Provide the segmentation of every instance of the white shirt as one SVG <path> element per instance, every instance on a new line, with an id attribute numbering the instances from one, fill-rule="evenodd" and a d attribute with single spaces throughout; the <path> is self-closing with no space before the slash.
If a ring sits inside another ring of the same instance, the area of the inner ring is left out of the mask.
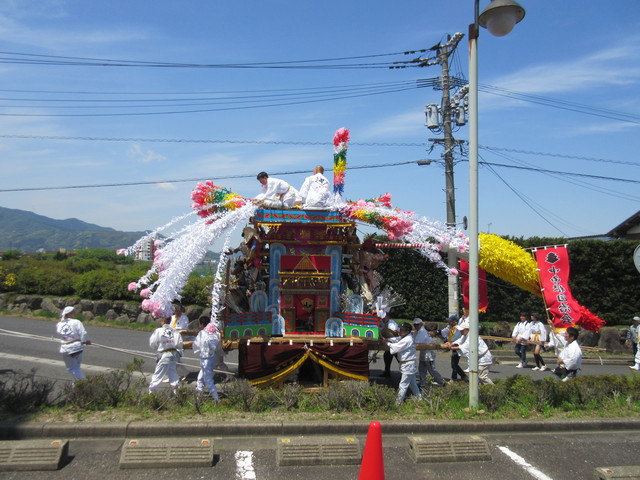
<path id="1" fill-rule="evenodd" d="M 519 321 L 515 326 L 512 333 L 512 337 L 518 340 L 529 340 L 530 336 L 530 321 Z"/>
<path id="2" fill-rule="evenodd" d="M 262 192 L 256 196 L 256 200 L 269 201 L 281 201 L 284 206 L 293 206 L 300 198 L 297 190 L 289 185 L 286 181 L 275 178 L 268 177 L 266 184 L 262 185 Z"/>
<path id="3" fill-rule="evenodd" d="M 543 323 L 539 321 L 534 321 L 530 322 L 530 335 L 529 340 L 533 341 L 537 341 L 546 342 L 547 340 L 547 332 L 545 327 Z"/>
<path id="4" fill-rule="evenodd" d="M 306 178 L 299 192 L 300 196 L 304 202 L 303 208 L 308 209 L 322 209 L 330 207 L 332 198 L 329 181 L 326 178 L 322 173 L 317 173 Z"/>
<path id="5" fill-rule="evenodd" d="M 493 361 L 492 355 L 488 348 L 485 342 L 482 338 L 478 338 L 478 365 L 482 366 L 487 365 L 491 365 Z M 459 345 L 461 353 L 469 359 L 470 355 L 469 334 L 452 343 Z"/>
<path id="6" fill-rule="evenodd" d="M 189 318 L 185 315 L 187 314 L 182 313 L 179 318 L 176 319 L 176 315 L 173 315 L 172 318 L 170 325 L 172 328 L 180 330 L 187 330 L 189 325 Z"/>
<path id="7" fill-rule="evenodd" d="M 200 356 L 200 358 L 209 358 L 214 357 L 219 347 L 217 346 L 220 342 L 218 334 L 209 332 L 203 329 L 198 334 L 192 345 L 194 354 Z"/>
<path id="8" fill-rule="evenodd" d="M 149 343 L 150 347 L 158 353 L 162 353 L 171 350 L 177 350 L 181 355 L 183 352 L 183 342 L 180 333 L 166 324 L 155 330 L 150 337 Z"/>
<path id="9" fill-rule="evenodd" d="M 563 360 L 564 367 L 569 370 L 576 370 L 580 368 L 582 359 L 582 352 L 580 346 L 575 340 L 570 343 L 568 343 L 564 349 L 559 353 L 559 358 Z"/>
<path id="10" fill-rule="evenodd" d="M 57 323 L 56 327 L 56 331 L 61 337 L 60 353 L 73 354 L 84 350 L 84 343 L 85 343 L 89 340 L 88 335 L 82 323 L 76 319 L 68 318 Z"/>
<path id="11" fill-rule="evenodd" d="M 417 371 L 417 359 L 415 346 L 413 338 L 411 334 L 408 334 L 403 337 L 397 337 L 389 338 L 387 341 L 392 355 L 397 354 L 397 358 L 400 364 L 400 372 L 404 374 L 415 374 Z"/>
<path id="12" fill-rule="evenodd" d="M 417 344 L 433 344 L 434 341 L 430 334 L 426 331 L 424 327 L 421 327 L 418 331 L 414 333 L 414 342 Z M 420 361 L 435 361 L 435 350 L 423 350 L 418 353 Z"/>

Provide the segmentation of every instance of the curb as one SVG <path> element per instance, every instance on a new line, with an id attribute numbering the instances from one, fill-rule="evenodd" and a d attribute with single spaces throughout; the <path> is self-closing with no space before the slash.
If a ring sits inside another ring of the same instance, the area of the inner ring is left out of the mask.
<path id="1" fill-rule="evenodd" d="M 213 436 L 218 437 L 259 437 L 321 435 L 366 435 L 371 421 L 314 423 L 302 422 L 284 422 L 239 424 L 223 424 L 211 422 L 178 423 L 174 422 L 148 423 L 134 421 L 128 422 L 101 424 L 97 423 L 0 423 L 0 440 L 27 440 L 47 438 L 81 439 L 92 438 L 104 438 L 121 439 L 128 438 Z M 553 432 L 630 431 L 640 430 L 640 418 L 612 418 L 610 419 L 536 420 L 454 421 L 436 420 L 418 423 L 409 421 L 403 422 L 393 421 L 381 422 L 384 434 L 397 435 L 434 434 L 472 434 Z"/>

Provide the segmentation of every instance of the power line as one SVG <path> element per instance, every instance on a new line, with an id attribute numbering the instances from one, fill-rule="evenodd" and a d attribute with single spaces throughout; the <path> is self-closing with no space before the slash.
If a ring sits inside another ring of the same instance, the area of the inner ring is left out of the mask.
<path id="1" fill-rule="evenodd" d="M 9 192 L 43 191 L 50 190 L 66 190 L 92 188 L 116 187 L 177 183 L 195 182 L 202 181 L 203 177 L 194 178 L 166 180 L 127 182 L 123 182 L 96 184 L 57 186 L 28 187 L 18 188 L 0 189 L 0 193 Z M 426 160 L 415 160 L 413 161 L 408 161 L 356 166 L 349 166 L 350 170 L 390 167 L 412 164 L 416 164 Z M 208 177 L 209 180 L 219 180 L 245 178 L 255 178 L 255 173 L 250 174 L 229 175 L 225 176 Z M 270 175 L 284 176 L 288 175 L 309 173 L 308 169 L 305 170 L 274 172 Z M 433 162 L 433 160 L 427 160 L 426 161 Z"/>
<path id="2" fill-rule="evenodd" d="M 360 63 L 328 63 L 404 55 L 413 55 L 426 52 L 426 48 L 408 51 L 358 56 L 328 58 L 322 59 L 284 61 L 237 63 L 183 63 L 163 61 L 148 61 L 96 58 L 88 57 L 62 56 L 36 54 L 17 52 L 0 52 L 0 63 L 57 66 L 111 67 L 162 68 L 223 69 L 347 69 L 370 68 L 404 68 L 411 65 L 411 62 L 398 61 L 394 62 Z"/>
<path id="3" fill-rule="evenodd" d="M 170 183 L 181 183 L 202 181 L 203 177 L 196 178 L 147 181 L 106 183 L 102 184 L 71 185 L 63 186 L 49 186 L 16 188 L 0 189 L 0 193 L 11 192 L 37 191 L 52 190 L 61 190 L 114 187 L 148 185 Z M 571 172 L 563 172 L 531 167 L 509 165 L 482 161 L 481 165 L 520 169 L 534 171 L 541 173 L 551 173 L 561 175 L 587 177 L 605 180 L 633 183 L 640 183 L 640 180 L 634 180 L 611 177 L 593 175 Z M 349 166 L 350 170 L 381 168 L 414 164 L 418 164 L 425 161 L 437 164 L 443 163 L 443 159 L 421 159 L 417 160 L 355 166 Z M 207 178 L 211 180 L 218 180 L 244 178 L 253 178 L 256 174 L 243 174 L 212 177 Z M 281 176 L 308 173 L 308 170 L 297 170 L 293 171 L 273 172 L 272 175 L 277 175 Z"/>
<path id="4" fill-rule="evenodd" d="M 190 144 L 194 143 L 213 144 L 269 145 L 319 146 L 331 145 L 332 141 L 320 141 L 304 140 L 300 141 L 280 140 L 254 140 L 232 139 L 205 139 L 171 138 L 129 137 L 70 136 L 48 135 L 6 134 L 0 134 L 0 138 L 44 140 L 77 141 L 131 142 L 142 143 L 181 143 Z M 480 145 L 480 149 L 492 151 L 499 151 L 541 156 L 582 160 L 605 163 L 610 163 L 634 166 L 640 166 L 639 162 L 626 161 L 548 152 L 544 152 Z M 373 147 L 425 147 L 427 142 L 359 142 L 351 141 L 350 146 Z"/>

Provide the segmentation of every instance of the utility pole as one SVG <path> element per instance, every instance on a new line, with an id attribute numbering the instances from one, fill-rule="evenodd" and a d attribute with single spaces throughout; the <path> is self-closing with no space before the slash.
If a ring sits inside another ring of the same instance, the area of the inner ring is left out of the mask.
<path id="1" fill-rule="evenodd" d="M 447 226 L 455 229 L 456 224 L 455 201 L 455 193 L 453 163 L 453 139 L 451 123 L 451 108 L 449 68 L 449 55 L 456 47 L 451 48 L 447 45 L 443 45 L 437 57 L 442 69 L 442 103 L 441 103 L 443 123 L 444 145 L 445 178 L 446 184 L 445 190 L 446 196 L 446 218 Z M 458 315 L 458 279 L 457 275 L 448 275 L 448 305 L 449 315 Z M 457 255 L 453 250 L 449 250 L 447 257 L 447 263 L 450 268 L 457 268 Z"/>
<path id="2" fill-rule="evenodd" d="M 442 72 L 439 86 L 442 91 L 442 98 L 440 106 L 433 104 L 426 106 L 427 121 L 426 125 L 431 131 L 444 133 L 442 138 L 428 140 L 443 145 L 444 151 L 442 155 L 445 166 L 446 225 L 455 230 L 456 224 L 454 171 L 454 158 L 453 151 L 457 143 L 452 134 L 452 123 L 454 119 L 458 126 L 464 124 L 464 106 L 460 106 L 458 95 L 452 103 L 451 95 L 452 79 L 449 72 L 449 58 L 456 48 L 464 34 L 457 33 L 448 40 L 446 44 L 433 47 L 437 52 L 436 60 L 441 67 Z M 448 275 L 448 309 L 449 315 L 459 315 L 459 300 L 458 277 L 454 275 Z M 449 268 L 457 269 L 458 258 L 454 251 L 449 251 L 447 255 Z"/>

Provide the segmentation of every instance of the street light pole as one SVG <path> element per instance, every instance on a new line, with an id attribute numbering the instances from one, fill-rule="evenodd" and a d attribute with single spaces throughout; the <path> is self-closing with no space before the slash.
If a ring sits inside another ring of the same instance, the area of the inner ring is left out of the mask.
<path id="1" fill-rule="evenodd" d="M 478 378 L 479 362 L 478 352 L 479 330 L 478 308 L 479 304 L 479 285 L 478 274 L 479 252 L 478 231 L 479 227 L 478 190 L 478 64 L 477 41 L 479 34 L 479 25 L 488 28 L 491 33 L 497 36 L 504 36 L 512 30 L 513 26 L 524 18 L 525 11 L 515 0 L 493 0 L 481 14 L 479 14 L 479 0 L 474 0 L 474 23 L 469 26 L 469 224 L 469 341 L 469 408 L 478 408 L 479 398 Z"/>
<path id="2" fill-rule="evenodd" d="M 469 408 L 477 408 L 479 401 L 478 368 L 478 352 L 479 320 L 478 316 L 479 296 L 478 264 L 479 258 L 478 229 L 479 222 L 478 215 L 478 67 L 477 40 L 479 32 L 479 0 L 475 0 L 474 13 L 474 23 L 469 26 L 469 217 L 468 221 L 469 235 L 469 340 Z"/>

